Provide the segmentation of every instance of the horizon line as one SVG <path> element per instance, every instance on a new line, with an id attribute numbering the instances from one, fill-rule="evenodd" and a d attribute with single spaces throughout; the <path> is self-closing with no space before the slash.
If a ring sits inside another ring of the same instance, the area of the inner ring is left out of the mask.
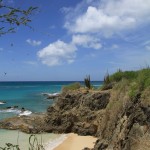
<path id="1" fill-rule="evenodd" d="M 1 82 L 85 82 L 82 80 L 83 81 L 77 80 L 66 80 L 52 81 L 48 80 L 44 81 L 39 81 L 41 80 L 35 81 L 30 81 L 32 80 L 28 81 L 0 81 Z M 101 80 L 91 80 L 91 82 L 104 82 Z"/>

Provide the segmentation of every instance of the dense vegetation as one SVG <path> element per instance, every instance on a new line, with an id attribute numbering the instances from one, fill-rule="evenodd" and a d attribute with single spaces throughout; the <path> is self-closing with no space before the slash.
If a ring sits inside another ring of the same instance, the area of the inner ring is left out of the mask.
<path id="1" fill-rule="evenodd" d="M 111 75 L 107 74 L 104 79 L 104 86 L 108 86 L 108 84 L 118 83 L 118 85 L 121 81 L 120 87 L 122 84 L 126 84 L 128 87 L 129 91 L 129 95 L 132 97 L 133 97 L 138 93 L 143 91 L 149 87 L 150 87 L 150 68 L 148 67 L 149 68 L 145 68 L 141 70 L 135 71 L 123 71 L 119 70 L 115 73 Z"/>

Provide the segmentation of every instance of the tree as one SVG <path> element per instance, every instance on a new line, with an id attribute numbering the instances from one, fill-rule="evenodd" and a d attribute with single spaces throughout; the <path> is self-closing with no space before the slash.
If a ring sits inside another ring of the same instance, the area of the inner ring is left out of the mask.
<path id="1" fill-rule="evenodd" d="M 31 19 L 30 18 L 34 11 L 37 10 L 37 7 L 32 7 L 32 6 L 25 10 L 22 9 L 9 6 L 4 3 L 3 0 L 0 0 L 0 36 L 1 36 L 7 33 L 14 33 L 16 31 L 16 27 L 21 25 L 28 26 L 30 26 L 27 24 L 31 22 Z"/>

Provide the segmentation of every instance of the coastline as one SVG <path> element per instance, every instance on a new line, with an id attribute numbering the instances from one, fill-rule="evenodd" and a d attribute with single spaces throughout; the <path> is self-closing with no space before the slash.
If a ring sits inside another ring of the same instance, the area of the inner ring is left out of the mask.
<path id="1" fill-rule="evenodd" d="M 85 148 L 85 147 L 92 148 L 93 148 L 95 143 L 97 139 L 96 137 L 88 136 L 81 136 L 73 133 L 69 133 L 71 134 L 68 134 L 66 139 L 63 140 L 61 144 L 60 144 L 52 150 L 81 150 Z M 46 150 L 50 150 L 50 144 L 49 146 Z"/>
<path id="2" fill-rule="evenodd" d="M 68 138 L 68 134 L 63 134 L 61 135 L 57 138 L 53 140 L 50 139 L 48 142 L 44 143 L 44 146 L 45 150 L 53 150 L 60 145 Z"/>

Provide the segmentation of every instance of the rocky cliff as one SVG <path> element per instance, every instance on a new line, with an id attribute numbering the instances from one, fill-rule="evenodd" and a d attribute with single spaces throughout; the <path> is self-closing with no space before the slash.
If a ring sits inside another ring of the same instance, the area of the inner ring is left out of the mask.
<path id="1" fill-rule="evenodd" d="M 150 133 L 149 135 L 150 113 L 150 106 L 145 104 L 145 99 L 150 100 L 150 92 L 146 91 L 141 93 L 137 93 L 135 97 L 131 98 L 129 95 L 128 86 L 122 86 L 114 85 L 113 89 L 102 91 L 86 91 L 82 90 L 74 91 L 70 91 L 66 93 L 61 95 L 57 100 L 54 106 L 49 107 L 47 111 L 46 121 L 46 131 L 51 132 L 66 133 L 73 132 L 77 133 L 81 135 L 91 135 L 95 136 L 99 138 L 95 145 L 94 150 L 102 150 L 106 149 L 111 150 L 111 149 L 118 150 L 126 150 L 149 149 Z"/>
<path id="2" fill-rule="evenodd" d="M 110 96 L 110 91 L 97 91 L 77 90 L 75 91 L 70 91 L 64 94 L 64 93 L 57 99 L 55 105 L 48 108 L 47 113 L 46 119 L 47 126 L 46 130 L 49 132 L 54 132 L 65 133 L 74 132 L 83 135 L 96 135 L 98 131 L 98 126 L 99 122 L 97 117 L 100 112 L 105 109 L 109 102 Z"/>

